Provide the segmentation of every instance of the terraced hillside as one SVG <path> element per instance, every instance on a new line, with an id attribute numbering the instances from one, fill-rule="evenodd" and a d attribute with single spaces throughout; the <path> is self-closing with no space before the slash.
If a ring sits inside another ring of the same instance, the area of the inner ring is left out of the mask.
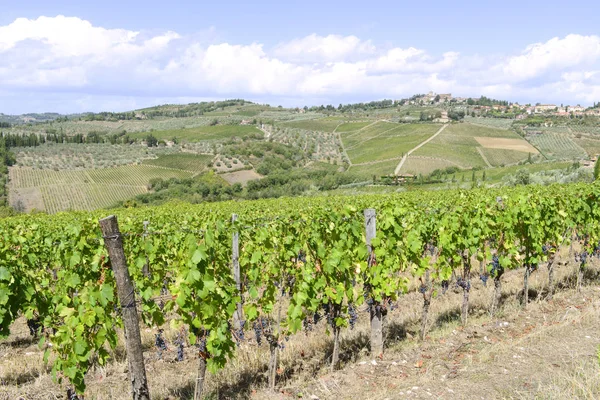
<path id="1" fill-rule="evenodd" d="M 110 206 L 119 201 L 123 201 L 148 191 L 147 186 L 150 180 L 156 178 L 184 178 L 193 176 L 193 172 L 148 165 L 133 165 L 111 168 L 56 171 L 47 169 L 35 169 L 24 167 L 12 167 L 9 172 L 10 184 L 9 202 L 15 208 L 28 211 L 34 209 L 54 213 L 67 210 L 91 210 Z"/>

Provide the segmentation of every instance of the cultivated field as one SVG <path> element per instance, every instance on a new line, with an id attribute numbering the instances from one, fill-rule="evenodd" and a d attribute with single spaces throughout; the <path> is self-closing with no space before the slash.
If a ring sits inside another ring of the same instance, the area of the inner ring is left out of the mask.
<path id="1" fill-rule="evenodd" d="M 419 175 L 420 174 L 426 175 L 432 172 L 437 169 L 443 169 L 449 167 L 457 167 L 458 165 L 448 160 L 439 158 L 422 156 L 416 156 L 410 155 L 406 160 L 402 167 L 401 172 L 403 174 Z"/>
<path id="2" fill-rule="evenodd" d="M 208 164 L 215 158 L 211 155 L 201 155 L 186 153 L 163 155 L 155 159 L 145 160 L 144 164 L 168 168 L 184 170 L 196 173 L 201 172 L 206 169 Z"/>
<path id="3" fill-rule="evenodd" d="M 530 153 L 526 152 L 507 149 L 497 148 L 479 148 L 482 154 L 492 167 L 506 166 L 507 165 L 516 164 L 520 162 L 528 159 Z"/>
<path id="4" fill-rule="evenodd" d="M 493 118 L 477 117 L 465 116 L 463 121 L 473 124 L 480 125 L 493 128 L 509 130 L 512 125 L 514 121 L 513 119 Z"/>
<path id="5" fill-rule="evenodd" d="M 406 153 L 422 142 L 429 138 L 439 130 L 440 126 L 433 124 L 398 124 L 381 122 L 359 131 L 352 134 L 342 135 L 342 140 L 344 143 L 346 151 L 352 163 L 356 164 L 400 158 Z"/>
<path id="6" fill-rule="evenodd" d="M 9 200 L 12 206 L 28 211 L 34 208 L 51 213 L 68 210 L 91 210 L 110 206 L 119 201 L 125 200 L 146 192 L 149 181 L 154 178 L 184 178 L 193 176 L 192 172 L 147 165 L 133 165 L 120 167 L 100 169 L 55 171 L 45 169 L 41 170 L 22 167 L 13 167 L 9 169 L 10 185 L 10 193 Z"/>
<path id="7" fill-rule="evenodd" d="M 428 143 L 413 153 L 412 156 L 419 156 L 445 160 L 451 164 L 460 168 L 483 167 L 507 164 L 527 158 L 527 151 L 535 152 L 533 147 L 514 132 L 507 130 L 464 123 L 449 125 L 443 132 Z M 508 151 L 513 151 L 520 148 L 523 157 Z M 410 173 L 404 165 L 400 173 Z M 488 154 L 492 157 L 492 161 L 484 159 Z M 430 168 L 419 171 L 423 173 L 436 168 Z M 504 155 L 508 156 L 505 161 L 500 158 Z M 489 148 L 503 151 L 489 151 Z"/>
<path id="8" fill-rule="evenodd" d="M 213 126 L 204 126 L 192 128 L 147 132 L 143 132 L 131 134 L 130 137 L 135 138 L 144 139 L 150 134 L 160 140 L 170 140 L 174 138 L 185 141 L 194 142 L 209 140 L 224 140 L 236 137 L 241 138 L 251 135 L 262 137 L 263 133 L 254 126 L 246 125 L 217 125 Z"/>
<path id="9" fill-rule="evenodd" d="M 296 128 L 313 131 L 332 132 L 336 129 L 337 126 L 344 121 L 340 118 L 322 118 L 320 119 L 310 119 L 295 121 L 285 122 L 281 123 L 281 127 Z"/>
<path id="10" fill-rule="evenodd" d="M 135 164 L 163 155 L 176 153 L 180 151 L 180 146 L 176 145 L 169 147 L 165 146 L 151 147 L 141 144 L 63 144 L 47 143 L 36 147 L 18 147 L 13 150 L 16 156 L 17 166 L 34 168 L 62 170 L 73 169 L 105 168 L 114 166 Z"/>
<path id="11" fill-rule="evenodd" d="M 576 143 L 568 136 L 569 135 L 544 131 L 540 134 L 533 134 L 527 135 L 527 139 L 542 152 L 543 155 L 548 159 L 559 160 L 563 159 L 568 160 L 577 160 L 587 158 L 587 152 Z"/>

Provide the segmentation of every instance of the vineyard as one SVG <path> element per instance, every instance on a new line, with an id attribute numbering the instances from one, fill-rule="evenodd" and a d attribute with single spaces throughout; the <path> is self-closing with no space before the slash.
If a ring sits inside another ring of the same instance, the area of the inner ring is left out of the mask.
<path id="1" fill-rule="evenodd" d="M 527 140 L 535 146 L 547 159 L 554 160 L 578 160 L 587 158 L 587 154 L 584 149 L 577 145 L 569 136 L 558 133 L 554 133 L 549 131 L 545 131 L 540 134 L 527 134 Z"/>
<path id="2" fill-rule="evenodd" d="M 422 301 L 420 338 L 425 338 L 431 317 L 430 305 L 452 285 L 462 291 L 460 314 L 463 327 L 469 324 L 472 277 L 494 284 L 490 313 L 498 312 L 505 272 L 522 268 L 523 307 L 529 306 L 529 277 L 545 263 L 548 269 L 548 297 L 555 292 L 554 270 L 557 251 L 573 241 L 578 242 L 576 258 L 578 288 L 588 265 L 600 249 L 600 185 L 577 184 L 495 190 L 451 191 L 331 198 L 304 198 L 250 202 L 229 202 L 203 205 L 171 204 L 157 208 L 119 210 L 109 219 L 101 212 L 19 216 L 0 221 L 2 236 L 0 248 L 0 334 L 6 336 L 20 315 L 26 316 L 32 335 L 37 336 L 56 377 L 69 392 L 85 393 L 87 373 L 97 365 L 113 362 L 122 326 L 126 331 L 125 342 L 134 399 L 147 399 L 154 382 L 147 382 L 139 329 L 155 331 L 158 355 L 166 348 L 162 330 L 176 331 L 177 359 L 196 354 L 195 397 L 200 399 L 207 370 L 214 374 L 225 367 L 250 340 L 266 347 L 270 356 L 267 379 L 272 389 L 278 384 L 278 360 L 290 336 L 325 325 L 334 345 L 327 359 L 332 371 L 341 367 L 344 342 L 340 341 L 341 332 L 354 327 L 361 312 L 370 322 L 369 348 L 373 358 L 385 358 L 384 337 L 390 323 L 388 317 L 398 300 L 415 282 Z"/>
<path id="3" fill-rule="evenodd" d="M 465 116 L 463 121 L 473 124 L 488 127 L 507 130 L 511 128 L 514 121 L 513 119 L 501 118 L 493 118 L 477 117 Z"/>
<path id="4" fill-rule="evenodd" d="M 90 210 L 112 206 L 119 201 L 127 200 L 139 194 L 146 193 L 150 180 L 156 178 L 185 178 L 193 176 L 193 172 L 151 165 L 131 165 L 112 168 L 71 170 L 56 171 L 49 169 L 35 169 L 23 167 L 13 167 L 9 170 L 10 184 L 10 203 L 18 208 L 20 203 L 31 202 L 32 206 L 22 205 L 27 209 L 33 208 L 51 213 L 69 210 Z"/>

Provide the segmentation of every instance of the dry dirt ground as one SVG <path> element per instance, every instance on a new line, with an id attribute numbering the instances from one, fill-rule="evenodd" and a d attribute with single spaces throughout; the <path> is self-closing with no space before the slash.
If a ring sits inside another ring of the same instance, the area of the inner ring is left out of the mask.
<path id="1" fill-rule="evenodd" d="M 219 175 L 230 184 L 241 183 L 244 187 L 249 181 L 263 178 L 264 177 L 253 170 L 242 170 L 234 172 L 226 173 Z"/>
<path id="2" fill-rule="evenodd" d="M 481 146 L 485 148 L 500 149 L 512 150 L 532 153 L 537 154 L 540 152 L 534 147 L 526 141 L 522 139 L 499 138 L 489 137 L 473 137 Z"/>
<path id="3" fill-rule="evenodd" d="M 598 266 L 588 268 L 581 293 L 574 289 L 576 264 L 558 265 L 555 273 L 558 289 L 552 300 L 546 300 L 547 271 L 544 265 L 530 277 L 530 303 L 524 309 L 520 301 L 523 270 L 511 271 L 504 275 L 502 306 L 495 317 L 490 317 L 488 311 L 493 289 L 490 281 L 485 288 L 475 274 L 471 294 L 471 311 L 467 327 L 461 327 L 459 314 L 462 293 L 451 288 L 446 294 L 435 297 L 430 308 L 429 332 L 424 342 L 417 340 L 423 297 L 414 289 L 400 298 L 396 309 L 387 316 L 386 350 L 383 359 L 371 359 L 368 349 L 368 313 L 361 311 L 355 330 L 343 330 L 341 349 L 342 369 L 333 373 L 329 372 L 327 363 L 331 353 L 331 336 L 327 335 L 322 321 L 312 333 L 299 333 L 291 337 L 282 353 L 276 393 L 266 389 L 267 345 L 258 346 L 249 332 L 236 357 L 219 374 L 208 376 L 206 398 L 295 399 L 600 399 L 600 369 L 597 351 L 600 344 L 600 294 Z M 42 360 L 42 353 L 29 337 L 24 321 L 20 320 L 14 327 L 11 337 L 0 343 L 0 399 L 50 399 L 65 398 L 66 387 L 53 382 Z M 148 377 L 153 399 L 189 399 L 192 395 L 197 362 L 192 349 L 187 348 L 184 362 L 176 362 L 173 345 L 160 361 L 153 346 L 155 330 L 144 329 L 143 336 Z M 88 391 L 86 399 L 130 399 L 131 395 L 123 349 L 119 346 L 114 354 L 114 361 L 107 366 L 94 369 L 87 375 Z M 168 338 L 172 344 L 176 332 L 168 332 Z"/>

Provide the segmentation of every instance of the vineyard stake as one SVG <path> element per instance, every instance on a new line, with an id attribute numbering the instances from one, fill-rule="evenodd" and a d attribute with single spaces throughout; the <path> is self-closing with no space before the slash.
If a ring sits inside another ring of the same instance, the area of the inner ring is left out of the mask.
<path id="1" fill-rule="evenodd" d="M 371 349 L 371 354 L 376 357 L 383 355 L 383 312 L 381 305 L 374 302 L 370 309 L 371 339 L 370 337 Z M 368 268 L 372 267 L 374 254 L 371 242 L 376 236 L 376 213 L 375 209 L 366 209 L 364 211 L 367 249 L 368 253 Z"/>
<path id="2" fill-rule="evenodd" d="M 126 258 L 124 253 L 122 237 L 119 230 L 117 218 L 113 214 L 99 221 L 104 240 L 104 244 L 109 254 L 109 259 L 115 278 L 125 332 L 126 350 L 128 360 L 134 400 L 149 400 L 150 398 L 145 369 L 141 339 L 135 297 L 134 287 L 128 270 Z"/>
<path id="3" fill-rule="evenodd" d="M 232 233 L 232 269 L 233 275 L 236 285 L 237 292 L 241 299 L 242 294 L 241 281 L 240 267 L 239 260 L 239 233 L 237 230 Z M 242 301 L 240 300 L 236 305 L 236 310 L 233 316 L 233 325 L 236 332 L 243 328 L 242 322 L 243 320 L 243 316 Z M 232 214 L 232 224 L 237 220 L 237 214 Z"/>

